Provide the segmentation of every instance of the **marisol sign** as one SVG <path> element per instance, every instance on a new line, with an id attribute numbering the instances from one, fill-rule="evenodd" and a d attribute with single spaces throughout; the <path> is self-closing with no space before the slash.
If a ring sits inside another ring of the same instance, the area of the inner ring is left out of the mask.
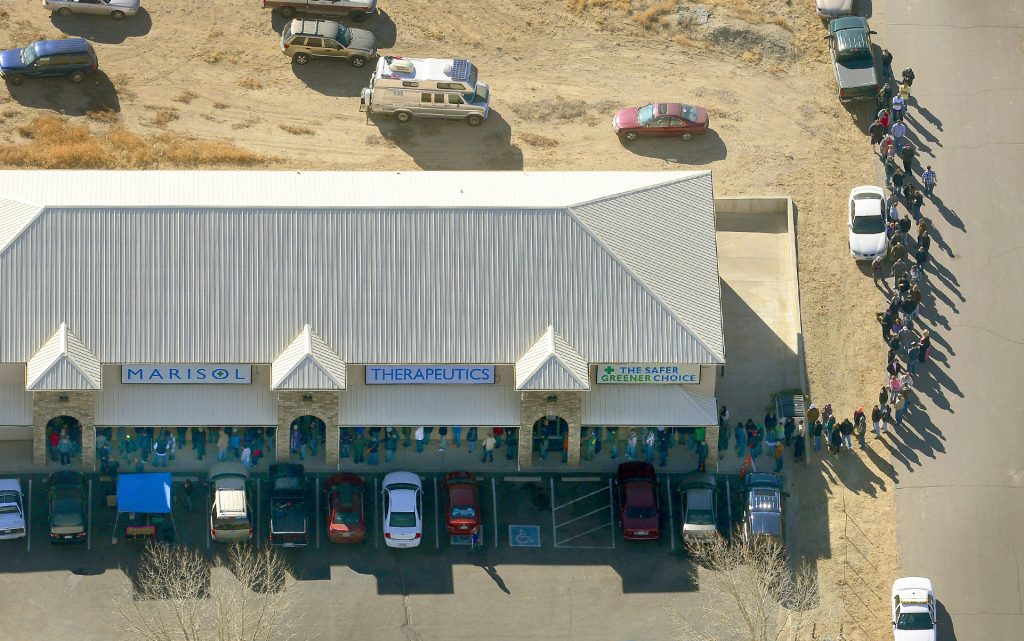
<path id="1" fill-rule="evenodd" d="M 597 366 L 597 382 L 615 384 L 698 384 L 700 380 L 700 366 L 696 364 L 676 365 L 654 364 L 603 364 Z"/>
<path id="2" fill-rule="evenodd" d="M 421 384 L 494 384 L 494 365 L 398 365 L 366 365 L 365 384 L 385 384 L 398 385 Z"/>
<path id="3" fill-rule="evenodd" d="M 186 364 L 123 364 L 122 369 L 122 384 L 251 384 L 251 365 L 231 364 L 206 364 L 202 365 Z"/>

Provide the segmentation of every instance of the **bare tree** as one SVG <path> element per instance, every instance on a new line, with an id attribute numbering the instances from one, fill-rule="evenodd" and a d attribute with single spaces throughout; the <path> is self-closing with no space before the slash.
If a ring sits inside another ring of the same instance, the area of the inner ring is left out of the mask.
<path id="1" fill-rule="evenodd" d="M 685 638 L 701 641 L 781 641 L 785 639 L 837 639 L 841 638 L 828 632 L 833 626 L 832 616 L 820 606 L 817 579 L 809 565 L 802 563 L 795 571 L 791 569 L 782 546 L 773 540 L 749 540 L 739 533 L 732 542 L 722 537 L 708 537 L 687 541 L 686 548 L 694 564 L 693 575 L 695 583 L 699 583 L 702 600 L 703 620 L 698 622 L 685 619 L 677 613 L 671 614 Z"/>
<path id="2" fill-rule="evenodd" d="M 181 546 L 150 545 L 144 552 L 133 580 L 126 582 L 125 588 L 112 599 L 111 605 L 117 616 L 116 626 L 134 641 L 286 641 L 297 638 L 299 630 L 295 602 L 295 584 L 282 557 L 270 548 L 256 550 L 249 546 L 236 545 L 228 548 L 226 559 L 207 560 L 195 549 Z"/>

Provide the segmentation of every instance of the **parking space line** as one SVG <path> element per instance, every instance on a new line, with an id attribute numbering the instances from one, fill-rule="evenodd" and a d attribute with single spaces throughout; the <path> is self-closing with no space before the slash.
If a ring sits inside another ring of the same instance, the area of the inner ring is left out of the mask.
<path id="1" fill-rule="evenodd" d="M 320 494 L 319 489 L 319 478 L 317 475 L 314 479 L 315 484 L 314 493 L 315 501 L 314 524 L 316 531 L 316 547 L 318 550 L 321 546 L 320 527 L 321 523 L 319 503 Z"/>
<path id="2" fill-rule="evenodd" d="M 604 523 L 591 529 L 568 538 L 560 542 L 556 547 L 570 547 L 577 548 L 600 549 L 609 549 L 608 546 L 565 546 L 565 544 L 573 540 L 607 527 L 611 527 L 611 523 Z M 614 550 L 614 545 L 610 548 Z M 614 530 L 612 530 L 613 534 L 614 537 Z"/>
<path id="3" fill-rule="evenodd" d="M 257 479 L 256 484 L 257 503 L 256 508 L 256 525 L 255 529 L 256 545 L 257 550 L 261 547 L 261 539 L 260 535 L 261 527 L 261 483 Z"/>
<path id="4" fill-rule="evenodd" d="M 494 547 L 497 548 L 499 544 L 497 508 L 496 489 L 496 480 L 492 477 L 491 481 L 492 489 L 492 503 L 494 539 Z"/>
<path id="5" fill-rule="evenodd" d="M 556 509 L 561 509 L 573 504 L 579 501 L 584 500 L 599 493 L 604 492 L 604 488 L 602 488 L 580 496 L 574 499 L 563 504 L 558 505 Z"/>
<path id="6" fill-rule="evenodd" d="M 562 476 L 559 480 L 563 482 L 599 482 L 602 478 L 599 476 Z"/>
<path id="7" fill-rule="evenodd" d="M 673 498 L 671 482 L 671 478 L 666 476 L 666 483 L 669 511 L 669 521 L 670 537 L 671 551 L 675 550 L 674 519 Z"/>
<path id="8" fill-rule="evenodd" d="M 502 481 L 509 482 L 542 482 L 542 477 L 538 476 L 505 476 Z"/>
<path id="9" fill-rule="evenodd" d="M 26 511 L 27 516 L 26 523 L 26 539 L 27 551 L 31 552 L 31 524 L 32 502 L 32 487 L 33 481 L 30 477 L 28 481 L 28 495 L 26 503 L 27 508 Z"/>
<path id="10" fill-rule="evenodd" d="M 552 535 L 553 546 L 558 547 L 557 538 L 557 529 L 555 513 L 556 507 L 556 501 L 554 483 L 554 476 L 549 479 L 550 483 L 550 487 L 551 497 L 550 495 L 551 507 Z"/>
<path id="11" fill-rule="evenodd" d="M 728 523 L 729 524 L 727 536 L 729 541 L 731 542 L 733 537 L 732 532 L 733 528 L 732 526 L 731 495 L 731 487 L 730 480 L 726 477 L 726 497 L 727 501 Z"/>
<path id="12" fill-rule="evenodd" d="M 612 479 L 609 479 L 608 484 L 609 498 L 609 502 L 610 524 L 615 524 L 614 498 L 613 485 Z M 616 544 L 616 536 L 615 527 L 610 527 L 611 544 L 611 548 L 615 550 Z"/>
<path id="13" fill-rule="evenodd" d="M 374 502 L 379 504 L 379 512 L 375 516 L 373 529 L 374 539 L 374 547 L 379 549 L 380 536 L 378 530 L 378 525 L 381 521 L 383 513 L 383 499 L 379 490 L 379 480 L 375 475 L 374 480 L 374 493 L 375 497 Z"/>
<path id="14" fill-rule="evenodd" d="M 439 521 L 438 498 L 438 487 L 436 473 L 433 477 L 434 509 L 435 533 L 435 547 L 436 549 L 440 547 L 439 530 Z"/>
<path id="15" fill-rule="evenodd" d="M 604 510 L 606 506 L 602 506 L 594 510 L 585 514 L 563 522 L 559 523 L 557 527 L 563 527 L 567 525 L 580 520 L 586 518 Z"/>
<path id="16" fill-rule="evenodd" d="M 92 539 L 91 530 L 92 503 L 93 495 L 93 481 L 90 477 L 88 481 L 88 492 L 87 515 L 87 551 L 91 551 L 91 543 Z"/>

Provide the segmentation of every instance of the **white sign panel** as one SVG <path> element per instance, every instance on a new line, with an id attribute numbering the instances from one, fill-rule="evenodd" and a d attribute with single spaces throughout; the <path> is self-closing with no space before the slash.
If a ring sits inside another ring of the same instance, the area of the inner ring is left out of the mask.
<path id="1" fill-rule="evenodd" d="M 659 364 L 629 363 L 627 364 L 602 364 L 597 366 L 597 382 L 609 384 L 700 384 L 700 364 Z"/>
<path id="2" fill-rule="evenodd" d="M 480 384 L 493 384 L 495 380 L 495 367 L 491 365 L 366 365 L 365 384 L 399 385 L 430 384 L 457 385 Z"/>
<path id="3" fill-rule="evenodd" d="M 247 364 L 122 364 L 122 384 L 252 384 L 252 366 Z"/>

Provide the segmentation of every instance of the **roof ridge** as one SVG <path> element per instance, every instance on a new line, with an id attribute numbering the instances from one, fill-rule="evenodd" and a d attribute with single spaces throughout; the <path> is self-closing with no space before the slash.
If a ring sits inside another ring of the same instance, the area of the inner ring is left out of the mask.
<path id="1" fill-rule="evenodd" d="M 9 247 L 29 229 L 34 223 L 40 219 L 42 214 L 47 211 L 47 207 L 35 203 L 31 203 L 0 195 L 0 256 L 4 255 Z M 21 211 L 11 212 L 12 209 Z"/>
<path id="2" fill-rule="evenodd" d="M 711 170 L 704 170 L 687 173 L 688 175 L 671 178 L 664 181 L 609 194 L 588 200 L 565 205 L 566 209 L 597 203 L 620 198 L 626 196 L 644 192 L 656 188 L 671 184 L 675 184 L 690 181 L 698 178 L 702 178 L 711 174 Z"/>

